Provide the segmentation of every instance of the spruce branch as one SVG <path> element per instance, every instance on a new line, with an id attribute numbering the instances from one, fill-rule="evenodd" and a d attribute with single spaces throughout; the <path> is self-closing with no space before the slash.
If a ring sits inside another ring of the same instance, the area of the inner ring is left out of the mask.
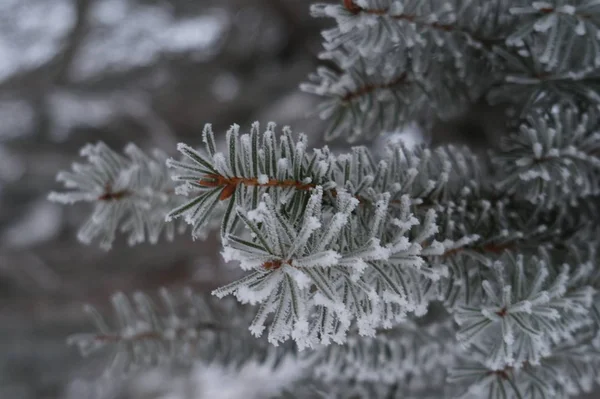
<path id="1" fill-rule="evenodd" d="M 319 68 L 310 78 L 311 82 L 301 86 L 304 91 L 327 97 L 317 112 L 322 118 L 332 120 L 325 137 L 330 140 L 343 134 L 353 141 L 364 135 L 371 136 L 379 132 L 399 128 L 406 122 L 418 119 L 429 120 L 433 117 L 448 118 L 463 112 L 466 106 L 481 96 L 493 81 L 482 78 L 482 71 L 490 70 L 493 43 L 501 44 L 503 40 L 493 40 L 482 43 L 465 33 L 469 31 L 490 35 L 509 26 L 511 22 L 484 18 L 497 11 L 499 15 L 504 15 L 501 11 L 505 5 L 501 2 L 470 2 L 466 3 L 429 0 L 424 2 L 408 1 L 361 2 L 346 2 L 342 5 L 316 4 L 311 10 L 316 17 L 335 17 L 338 26 L 324 32 L 326 51 L 320 57 L 332 60 L 344 73 Z M 446 93 L 454 94 L 450 99 Z"/>
<path id="2" fill-rule="evenodd" d="M 525 265 L 522 255 L 512 259 L 510 255 L 504 255 L 501 262 L 494 265 L 495 281 L 485 279 L 482 284 L 484 297 L 483 304 L 476 307 L 457 307 L 455 315 L 456 320 L 462 327 L 458 334 L 458 339 L 470 345 L 475 343 L 493 348 L 485 364 L 492 370 L 499 370 L 526 362 L 532 365 L 538 365 L 541 358 L 549 356 L 553 342 L 570 338 L 573 333 L 592 320 L 586 319 L 592 303 L 593 289 L 587 285 L 578 288 L 587 294 L 572 296 L 566 295 L 570 269 L 566 266 L 557 274 L 552 276 L 544 261 L 534 258 L 530 259 L 531 266 Z M 556 323 L 561 317 L 570 317 L 571 323 Z M 581 320 L 576 323 L 577 317 L 567 316 L 567 312 L 575 312 Z M 496 334 L 489 334 L 488 328 L 493 329 Z M 500 324 L 501 328 L 493 327 Z"/>
<path id="3" fill-rule="evenodd" d="M 326 189 L 336 187 L 327 184 L 331 166 L 330 155 L 328 148 L 310 154 L 307 149 L 306 138 L 303 134 L 298 141 L 293 140 L 290 128 L 284 128 L 283 133 L 279 139 L 275 136 L 275 124 L 268 124 L 266 131 L 261 135 L 259 123 L 254 123 L 250 133 L 239 136 L 239 125 L 233 125 L 227 134 L 227 153 L 217 152 L 211 125 L 206 125 L 203 134 L 205 151 L 197 151 L 182 143 L 177 147 L 185 158 L 185 162 L 169 159 L 168 166 L 176 170 L 173 179 L 182 183 L 177 189 L 178 193 L 185 195 L 195 194 L 194 198 L 167 214 L 167 220 L 178 217 L 185 217 L 186 221 L 194 226 L 192 232 L 195 237 L 205 226 L 221 203 L 227 203 L 221 230 L 223 234 L 230 233 L 240 220 L 235 208 L 242 204 L 252 209 L 257 207 L 260 197 L 264 193 L 274 193 L 276 202 L 298 203 L 304 200 L 309 188 L 325 184 Z"/>
<path id="4" fill-rule="evenodd" d="M 475 399 L 479 397 L 520 399 L 534 397 L 570 397 L 591 391 L 600 366 L 600 353 L 598 349 L 597 339 L 589 332 L 583 332 L 575 337 L 572 342 L 561 344 L 555 348 L 552 355 L 543 359 L 539 366 L 534 366 L 527 362 L 523 362 L 516 367 L 508 366 L 498 370 L 490 370 L 484 366 L 485 352 L 478 352 L 474 360 L 463 359 L 459 365 L 449 370 L 448 382 L 459 385 L 466 384 L 463 389 L 455 392 L 455 397 Z"/>
<path id="5" fill-rule="evenodd" d="M 596 109 L 591 107 L 582 112 L 571 106 L 557 106 L 548 111 L 540 110 L 532 110 L 518 131 L 505 138 L 501 150 L 495 155 L 494 162 L 504 175 L 497 183 L 497 187 L 514 195 L 521 196 L 529 201 L 549 207 L 561 206 L 566 203 L 575 203 L 583 197 L 600 195 L 599 179 L 600 173 L 600 132 L 598 128 L 598 118 Z"/>
<path id="6" fill-rule="evenodd" d="M 66 187 L 74 190 L 63 193 L 52 192 L 49 196 L 50 200 L 66 204 L 81 202 L 90 202 L 94 204 L 94 210 L 87 222 L 83 225 L 78 234 L 79 241 L 90 243 L 93 239 L 100 238 L 102 248 L 110 249 L 115 238 L 117 230 L 128 233 L 128 243 L 132 245 L 143 242 L 146 238 L 152 243 L 156 243 L 163 229 L 168 240 L 173 240 L 175 229 L 173 225 L 165 225 L 164 218 L 169 209 L 181 202 L 174 194 L 174 187 L 165 164 L 166 155 L 160 151 L 156 150 L 151 158 L 133 144 L 128 145 L 124 151 L 126 158 L 112 150 L 103 143 L 88 145 L 81 150 L 81 155 L 87 158 L 87 164 L 73 164 L 71 172 L 62 172 L 57 175 L 57 180 L 63 182 Z"/>
<path id="7" fill-rule="evenodd" d="M 549 67 L 555 66 L 574 56 L 578 59 L 579 67 L 600 67 L 600 48 L 597 42 L 597 37 L 600 30 L 600 9 L 597 2 L 593 0 L 582 0 L 567 2 L 559 0 L 533 2 L 527 6 L 518 6 L 510 8 L 510 13 L 518 17 L 520 28 L 506 39 L 506 43 L 510 46 L 523 46 L 526 41 L 532 42 L 534 50 L 533 54 L 541 63 Z"/>
<path id="8" fill-rule="evenodd" d="M 193 198 L 169 213 L 168 218 L 184 217 L 187 222 L 194 225 L 193 233 L 199 232 L 215 211 L 226 207 L 221 230 L 223 234 L 230 233 L 240 220 L 235 210 L 238 205 L 245 209 L 256 209 L 263 193 L 271 194 L 274 202 L 286 205 L 286 210 L 297 212 L 303 202 L 307 201 L 310 191 L 321 185 L 324 195 L 324 201 L 332 207 L 340 191 L 345 190 L 358 200 L 365 212 L 369 212 L 381 194 L 390 193 L 390 205 L 397 208 L 403 195 L 408 194 L 416 205 L 433 201 L 444 201 L 456 194 L 459 189 L 465 191 L 478 184 L 478 169 L 470 166 L 479 162 L 467 148 L 454 146 L 440 147 L 434 151 L 424 148 L 409 150 L 401 144 L 394 144 L 378 162 L 366 147 L 354 147 L 351 153 L 334 156 L 327 147 L 309 151 L 306 135 L 300 135 L 298 140 L 294 139 L 290 128 L 284 128 L 279 140 L 275 135 L 275 124 L 268 124 L 266 131 L 260 134 L 260 124 L 254 123 L 249 134 L 240 134 L 239 126 L 234 125 L 227 134 L 227 154 L 217 151 L 210 125 L 205 126 L 203 139 L 206 149 L 197 151 L 185 144 L 180 144 L 179 149 L 185 157 L 185 162 L 169 159 L 167 163 L 174 170 L 173 179 L 182 183 L 176 191 Z"/>
<path id="9" fill-rule="evenodd" d="M 503 41 L 505 38 L 492 38 L 480 37 L 477 33 L 460 26 L 455 23 L 442 23 L 431 19 L 430 15 L 422 16 L 411 13 L 403 13 L 403 7 L 400 2 L 396 3 L 391 2 L 391 8 L 368 8 L 359 6 L 352 0 L 344 0 L 343 5 L 350 13 L 355 14 L 364 13 L 372 15 L 381 16 L 389 15 L 389 17 L 395 20 L 399 20 L 408 22 L 418 27 L 423 27 L 444 32 L 459 33 L 465 35 L 479 46 L 489 48 L 493 45 Z M 449 14 L 452 10 L 452 5 L 446 3 L 445 11 Z"/>
<path id="10" fill-rule="evenodd" d="M 85 309 L 98 332 L 74 334 L 68 338 L 68 344 L 77 346 L 84 357 L 102 352 L 111 354 L 110 362 L 106 370 L 116 374 L 130 372 L 160 365 L 191 363 L 198 355 L 206 361 L 224 355 L 229 352 L 220 346 L 224 336 L 228 336 L 227 345 L 238 346 L 237 341 L 245 341 L 243 336 L 235 337 L 238 328 L 249 322 L 246 309 L 230 301 L 222 301 L 218 304 L 188 288 L 184 290 L 183 295 L 173 295 L 164 288 L 159 291 L 159 307 L 149 294 L 137 292 L 129 298 L 121 293 L 113 294 L 112 301 L 116 323 L 110 323 L 92 306 L 86 304 Z"/>
<path id="11" fill-rule="evenodd" d="M 403 385 L 403 391 L 410 391 L 411 381 L 428 375 L 439 367 L 451 368 L 455 358 L 456 345 L 454 325 L 449 317 L 445 321 L 435 323 L 431 326 L 422 326 L 410 320 L 400 324 L 389 330 L 383 330 L 375 337 L 364 337 L 353 334 L 344 346 L 334 345 L 323 348 L 307 355 L 313 367 L 315 377 L 327 383 L 345 384 L 350 381 L 378 383 L 387 385 L 398 384 Z M 422 366 L 415 368 L 415 363 Z"/>
<path id="12" fill-rule="evenodd" d="M 526 42 L 524 47 L 516 51 L 509 48 L 495 47 L 494 51 L 502 65 L 503 76 L 494 83 L 486 95 L 489 102 L 493 104 L 504 103 L 512 104 L 516 113 L 523 117 L 536 108 L 550 108 L 556 104 L 567 103 L 576 108 L 582 103 L 586 106 L 594 106 L 600 102 L 598 91 L 600 81 L 599 68 L 584 65 L 577 58 L 565 56 L 558 65 L 552 66 L 543 65 L 534 55 L 536 51 Z"/>

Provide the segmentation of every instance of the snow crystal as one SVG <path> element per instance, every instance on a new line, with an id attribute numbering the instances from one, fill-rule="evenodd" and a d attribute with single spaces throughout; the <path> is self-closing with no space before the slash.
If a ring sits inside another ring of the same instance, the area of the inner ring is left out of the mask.
<path id="1" fill-rule="evenodd" d="M 248 211 L 247 214 L 248 219 L 255 222 L 263 222 L 264 220 L 264 215 L 268 214 L 268 209 L 265 203 L 264 202 L 260 202 L 257 207 L 256 209 Z M 238 212 L 244 212 L 244 209 L 242 207 L 238 207 Z"/>
<path id="2" fill-rule="evenodd" d="M 341 256 L 340 254 L 335 251 L 331 250 L 324 251 L 315 253 L 292 260 L 292 266 L 300 268 L 317 267 L 328 267 L 337 265 Z"/>
<path id="3" fill-rule="evenodd" d="M 261 288 L 254 287 L 240 286 L 235 294 L 236 298 L 242 303 L 248 303 L 252 305 L 263 302 L 270 296 L 280 282 L 283 275 L 280 271 L 276 271 L 270 274 L 259 287 Z"/>
<path id="4" fill-rule="evenodd" d="M 277 162 L 277 168 L 279 172 L 286 171 L 288 168 L 288 163 L 289 165 L 288 159 L 284 158 L 280 158 Z"/>
<path id="5" fill-rule="evenodd" d="M 266 185 L 269 181 L 269 177 L 268 176 L 264 174 L 260 174 L 258 177 L 258 183 L 262 185 Z"/>
<path id="6" fill-rule="evenodd" d="M 303 272 L 294 267 L 284 266 L 284 272 L 290 275 L 301 290 L 309 288 L 312 284 L 312 280 Z"/>

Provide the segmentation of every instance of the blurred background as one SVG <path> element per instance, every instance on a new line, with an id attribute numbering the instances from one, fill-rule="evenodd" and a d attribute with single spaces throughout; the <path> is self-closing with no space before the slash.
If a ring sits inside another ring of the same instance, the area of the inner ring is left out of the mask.
<path id="1" fill-rule="evenodd" d="M 109 313 L 110 297 L 115 291 L 154 293 L 160 286 L 177 287 L 191 284 L 207 291 L 230 278 L 221 266 L 214 236 L 206 242 L 193 242 L 186 234 L 173 243 L 154 246 L 147 244 L 131 248 L 119 241 L 110 253 L 76 242 L 76 231 L 90 210 L 86 205 L 65 208 L 46 200 L 48 191 L 63 189 L 55 180 L 56 172 L 69 168 L 83 144 L 102 140 L 118 151 L 130 140 L 146 150 L 158 146 L 173 155 L 177 141 L 199 144 L 203 123 L 212 122 L 215 132 L 223 132 L 234 122 L 246 128 L 253 121 L 276 121 L 279 125 L 290 124 L 296 132 L 319 132 L 318 122 L 306 117 L 318 99 L 300 92 L 297 87 L 317 65 L 323 21 L 310 18 L 307 0 L 0 0 L 0 398 L 27 399 L 102 397 L 102 393 L 93 393 L 78 379 L 96 375 L 101 370 L 64 343 L 69 334 L 91 330 L 81 306 L 87 302 Z M 178 377 L 153 375 L 150 384 L 133 383 L 109 388 L 121 398 L 192 398 L 229 396 L 206 394 L 206 376 L 192 381 Z"/>

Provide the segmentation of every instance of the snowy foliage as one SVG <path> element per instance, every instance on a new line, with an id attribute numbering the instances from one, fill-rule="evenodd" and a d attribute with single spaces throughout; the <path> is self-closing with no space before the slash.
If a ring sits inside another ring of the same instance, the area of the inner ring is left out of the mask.
<path id="1" fill-rule="evenodd" d="M 533 110 L 517 131 L 504 140 L 501 152 L 497 154 L 496 164 L 507 176 L 497 184 L 499 188 L 524 197 L 531 202 L 549 206 L 558 206 L 563 202 L 575 202 L 580 198 L 588 196 L 596 196 L 600 194 L 600 130 L 598 126 L 598 111 L 592 107 L 580 113 L 576 108 L 568 106 L 557 106 L 549 111 Z"/>
<path id="2" fill-rule="evenodd" d="M 153 157 L 149 157 L 133 144 L 128 145 L 124 152 L 127 157 L 118 154 L 102 143 L 88 145 L 81 150 L 81 155 L 87 158 L 87 164 L 74 163 L 71 172 L 60 172 L 56 179 L 64 183 L 65 187 L 73 190 L 63 193 L 52 192 L 49 196 L 50 200 L 66 204 L 72 204 L 78 202 L 94 202 L 94 210 L 87 222 L 83 225 L 78 234 L 79 240 L 87 244 L 98 237 L 102 248 L 110 249 L 118 230 L 128 234 L 128 244 L 133 245 L 147 240 L 156 244 L 163 229 L 168 239 L 173 239 L 175 231 L 174 225 L 165 225 L 164 220 L 166 213 L 181 201 L 173 195 L 174 186 L 170 179 L 165 163 L 166 157 L 163 152 L 156 150 Z"/>
<path id="3" fill-rule="evenodd" d="M 122 293 L 117 293 L 112 296 L 112 305 L 116 322 L 112 323 L 106 320 L 97 309 L 90 305 L 86 305 L 85 309 L 94 325 L 96 332 L 90 333 L 74 334 L 68 338 L 68 343 L 77 347 L 85 357 L 110 349 L 111 355 L 106 362 L 107 371 L 114 375 L 125 374 L 157 366 L 192 364 L 197 357 L 206 362 L 226 363 L 231 367 L 255 360 L 264 361 L 267 356 L 275 365 L 284 357 L 292 353 L 286 347 L 275 350 L 264 341 L 260 343 L 248 334 L 240 334 L 239 330 L 253 319 L 248 312 L 249 307 L 240 305 L 234 301 L 222 300 L 217 303 L 215 299 L 186 288 L 182 293 L 174 294 L 162 288 L 158 294 L 158 300 L 143 292 L 136 292 L 129 297 Z M 226 343 L 227 349 L 220 346 Z"/>
<path id="4" fill-rule="evenodd" d="M 343 5 L 317 4 L 311 10 L 315 16 L 336 18 L 337 26 L 323 32 L 325 52 L 320 57 L 331 60 L 344 72 L 322 67 L 311 78 L 311 82 L 301 86 L 306 91 L 329 98 L 318 109 L 321 118 L 332 120 L 325 137 L 335 137 L 345 133 L 352 140 L 366 134 L 372 136 L 399 126 L 416 118 L 430 119 L 434 116 L 449 118 L 463 112 L 467 105 L 477 99 L 492 82 L 482 73 L 490 70 L 489 58 L 493 44 L 499 43 L 514 19 L 508 12 L 507 2 L 492 0 L 469 1 L 429 0 L 422 1 L 371 0 L 354 2 L 351 9 Z M 494 13 L 498 18 L 487 18 Z"/>
<path id="5" fill-rule="evenodd" d="M 549 276 L 550 272 L 544 261 L 535 258 L 525 261 L 521 255 L 512 260 L 509 255 L 505 255 L 502 260 L 493 265 L 493 280 L 487 279 L 481 282 L 485 297 L 477 307 L 457 307 L 455 317 L 461 328 L 458 332 L 458 339 L 468 345 L 478 345 L 489 348 L 490 354 L 485 363 L 491 370 L 500 370 L 508 366 L 517 367 L 525 363 L 532 365 L 539 365 L 540 359 L 549 355 L 552 343 L 570 338 L 572 332 L 578 330 L 586 320 L 586 316 L 592 303 L 593 291 L 590 287 L 580 287 L 577 292 L 567 292 L 567 283 L 570 276 L 568 266 L 564 265 L 559 273 L 554 276 Z M 487 329 L 494 330 L 493 334 Z"/>
<path id="6" fill-rule="evenodd" d="M 235 124 L 226 132 L 223 149 L 208 124 L 202 133 L 202 149 L 179 143 L 180 159 L 168 159 L 167 168 L 130 146 L 126 159 L 102 145 L 85 147 L 89 162 L 59 176 L 75 192 L 51 195 L 61 202 L 93 201 L 97 209 L 80 234 L 86 241 L 100 235 L 105 246 L 111 243 L 120 222 L 134 244 L 146 235 L 154 242 L 163 225 L 179 217 L 192 226 L 192 236 L 200 239 L 219 224 L 223 259 L 238 265 L 244 275 L 213 292 L 217 297 L 234 296 L 245 310 L 226 315 L 233 326 L 248 326 L 260 347 L 265 341 L 299 357 L 299 390 L 292 386 L 283 398 L 315 397 L 490 398 L 522 398 L 567 397 L 590 391 L 598 381 L 600 366 L 599 178 L 600 144 L 598 131 L 600 20 L 599 0 L 510 1 L 496 0 L 345 0 L 336 4 L 317 4 L 310 9 L 316 17 L 331 17 L 338 25 L 323 32 L 325 50 L 321 55 L 330 66 L 319 68 L 302 89 L 327 98 L 316 112 L 330 123 L 323 134 L 327 138 L 344 136 L 351 141 L 392 131 L 409 122 L 425 130 L 465 112 L 476 102 L 501 103 L 506 109 L 506 135 L 483 156 L 456 144 L 407 146 L 396 140 L 378 152 L 361 145 L 344 152 L 310 147 L 306 136 L 269 123 L 263 131 L 256 122 L 246 134 Z M 135 296 L 136 307 L 120 295 L 114 304 L 122 320 L 115 332 L 96 321 L 101 334 L 74 338 L 86 352 L 112 342 L 122 346 L 117 351 L 152 357 L 157 350 L 131 337 L 156 337 L 167 358 L 182 356 L 190 336 L 197 337 L 198 319 L 164 318 L 149 309 L 147 296 Z M 226 340 L 216 342 L 203 356 L 224 352 L 238 358 Z M 218 316 L 213 314 L 205 322 L 214 327 Z"/>
<path id="7" fill-rule="evenodd" d="M 510 14 L 520 17 L 519 28 L 506 39 L 508 45 L 525 46 L 526 42 L 540 50 L 535 54 L 540 62 L 550 67 L 556 66 L 563 60 L 567 60 L 575 54 L 581 62 L 580 67 L 600 67 L 600 47 L 597 40 L 600 35 L 600 4 L 594 0 L 578 0 L 574 1 L 556 0 L 549 1 L 536 1 L 526 5 L 518 5 L 510 8 Z"/>
<path id="8" fill-rule="evenodd" d="M 600 90 L 599 79 L 600 69 L 596 67 L 592 68 L 580 68 L 580 61 L 576 59 L 566 58 L 561 64 L 551 67 L 545 65 L 535 58 L 533 50 L 529 48 L 515 50 L 511 48 L 495 47 L 494 50 L 500 62 L 504 64 L 502 77 L 486 94 L 488 101 L 493 104 L 506 104 L 515 112 L 525 116 L 535 106 L 541 108 L 552 108 L 556 103 L 567 102 L 575 106 L 582 102 L 591 104 L 595 106 L 600 103 L 599 88 Z"/>
<path id="9" fill-rule="evenodd" d="M 271 311 L 275 313 L 269 332 L 270 341 L 277 342 L 291 335 L 301 347 L 312 347 L 318 342 L 327 344 L 332 340 L 339 343 L 344 342 L 351 320 L 356 319 L 360 334 L 373 335 L 375 327 L 382 325 L 388 326 L 404 317 L 407 311 L 425 311 L 421 307 L 426 305 L 418 289 L 422 279 L 418 272 L 423 262 L 421 255 L 439 253 L 440 247 L 422 249 L 419 243 L 410 243 L 405 235 L 418 221 L 405 209 L 404 219 L 394 219 L 390 222 L 398 227 L 397 233 L 382 247 L 380 234 L 388 204 L 386 197 L 374 204 L 377 210 L 370 223 L 352 218 L 352 212 L 360 201 L 344 192 L 336 192 L 335 213 L 322 208 L 323 189 L 318 186 L 311 196 L 300 220 L 290 220 L 281 214 L 267 195 L 256 211 L 242 217 L 246 225 L 254 234 L 257 243 L 249 242 L 237 237 L 228 237 L 224 252 L 225 260 L 239 260 L 242 268 L 255 270 L 243 279 L 215 291 L 219 297 L 233 292 L 241 302 L 261 303 L 261 307 L 251 328 L 255 334 L 260 335 L 267 316 Z M 436 230 L 432 215 L 425 221 L 417 242 L 425 241 Z M 360 230 L 365 223 L 371 225 L 365 231 Z M 261 222 L 263 229 L 259 228 L 254 222 Z M 408 282 L 415 284 L 415 288 L 409 288 Z"/>
<path id="10" fill-rule="evenodd" d="M 410 381 L 418 377 L 426 375 L 443 365 L 447 367 L 451 366 L 455 358 L 455 353 L 454 327 L 451 318 L 445 322 L 437 323 L 431 326 L 420 326 L 414 322 L 408 321 L 399 325 L 375 338 L 352 335 L 345 346 L 333 345 L 308 355 L 309 359 L 313 362 L 315 375 L 327 382 L 337 382 L 351 380 L 389 384 L 395 384 L 401 380 L 406 389 L 411 385 Z M 419 364 L 420 368 L 415 368 L 414 364 Z M 410 389 L 416 389 L 413 385 Z"/>
<path id="11" fill-rule="evenodd" d="M 193 225 L 192 234 L 197 235 L 205 225 L 220 202 L 229 202 L 223 219 L 221 233 L 230 232 L 239 221 L 235 208 L 236 204 L 251 209 L 257 208 L 262 193 L 273 193 L 275 202 L 293 203 L 299 195 L 304 197 L 306 190 L 325 181 L 331 166 L 327 161 L 330 157 L 328 148 L 309 154 L 304 134 L 296 143 L 292 137 L 290 128 L 285 127 L 279 141 L 275 134 L 275 124 L 269 123 L 264 134 L 260 134 L 260 125 L 256 122 L 252 127 L 250 134 L 239 135 L 239 125 L 233 125 L 226 135 L 227 149 L 225 153 L 217 151 L 213 132 L 210 125 L 206 125 L 202 135 L 206 151 L 198 151 L 183 143 L 179 144 L 178 149 L 184 156 L 184 162 L 168 159 L 168 165 L 176 170 L 172 179 L 183 183 L 176 189 L 179 194 L 188 195 L 194 194 L 194 198 L 169 213 L 167 219 L 183 216 L 188 224 Z"/>

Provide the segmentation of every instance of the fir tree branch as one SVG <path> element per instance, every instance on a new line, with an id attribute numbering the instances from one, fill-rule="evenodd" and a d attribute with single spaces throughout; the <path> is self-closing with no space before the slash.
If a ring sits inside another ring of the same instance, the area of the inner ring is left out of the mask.
<path id="1" fill-rule="evenodd" d="M 167 238 L 172 239 L 175 232 L 174 226 L 165 226 L 164 217 L 171 208 L 181 202 L 180 197 L 174 195 L 174 187 L 165 164 L 166 154 L 156 150 L 152 156 L 148 156 L 133 144 L 128 145 L 125 150 L 125 157 L 112 150 L 103 143 L 85 146 L 80 153 L 88 159 L 86 164 L 73 164 L 72 171 L 59 173 L 56 179 L 63 182 L 66 188 L 74 189 L 64 193 L 52 192 L 49 196 L 50 200 L 66 204 L 72 204 L 78 202 L 88 202 L 94 204 L 94 210 L 91 216 L 79 231 L 78 238 L 83 242 L 88 243 L 99 237 L 101 241 L 101 247 L 109 250 L 115 238 L 118 229 L 129 233 L 129 245 L 141 243 L 146 239 L 153 243 L 157 241 L 161 232 L 165 231 Z"/>
<path id="2" fill-rule="evenodd" d="M 389 9 L 382 8 L 380 9 L 371 9 L 363 8 L 355 4 L 353 0 L 343 0 L 344 7 L 353 14 L 365 13 L 366 14 L 382 16 L 388 16 L 396 20 L 400 20 L 408 22 L 415 25 L 432 29 L 444 32 L 457 33 L 464 34 L 474 41 L 480 44 L 485 48 L 491 50 L 492 46 L 503 43 L 506 38 L 488 38 L 480 37 L 472 32 L 456 25 L 429 21 L 425 18 L 412 14 L 391 14 Z"/>
<path id="3" fill-rule="evenodd" d="M 134 293 L 130 298 L 121 293 L 113 295 L 112 302 L 117 323 L 107 322 L 96 309 L 88 305 L 84 307 L 98 332 L 76 334 L 69 337 L 68 342 L 78 347 L 81 353 L 86 356 L 102 351 L 110 350 L 116 358 L 121 358 L 110 368 L 119 368 L 118 373 L 141 367 L 147 367 L 178 362 L 186 363 L 193 360 L 199 354 L 206 356 L 205 360 L 215 356 L 214 350 L 226 351 L 219 346 L 224 344 L 223 338 L 228 337 L 228 343 L 233 345 L 244 337 L 238 337 L 240 326 L 249 322 L 248 313 L 232 301 L 221 301 L 217 303 L 189 289 L 184 289 L 183 296 L 170 294 L 165 288 L 159 291 L 160 306 L 156 306 L 149 295 L 139 292 Z"/>

